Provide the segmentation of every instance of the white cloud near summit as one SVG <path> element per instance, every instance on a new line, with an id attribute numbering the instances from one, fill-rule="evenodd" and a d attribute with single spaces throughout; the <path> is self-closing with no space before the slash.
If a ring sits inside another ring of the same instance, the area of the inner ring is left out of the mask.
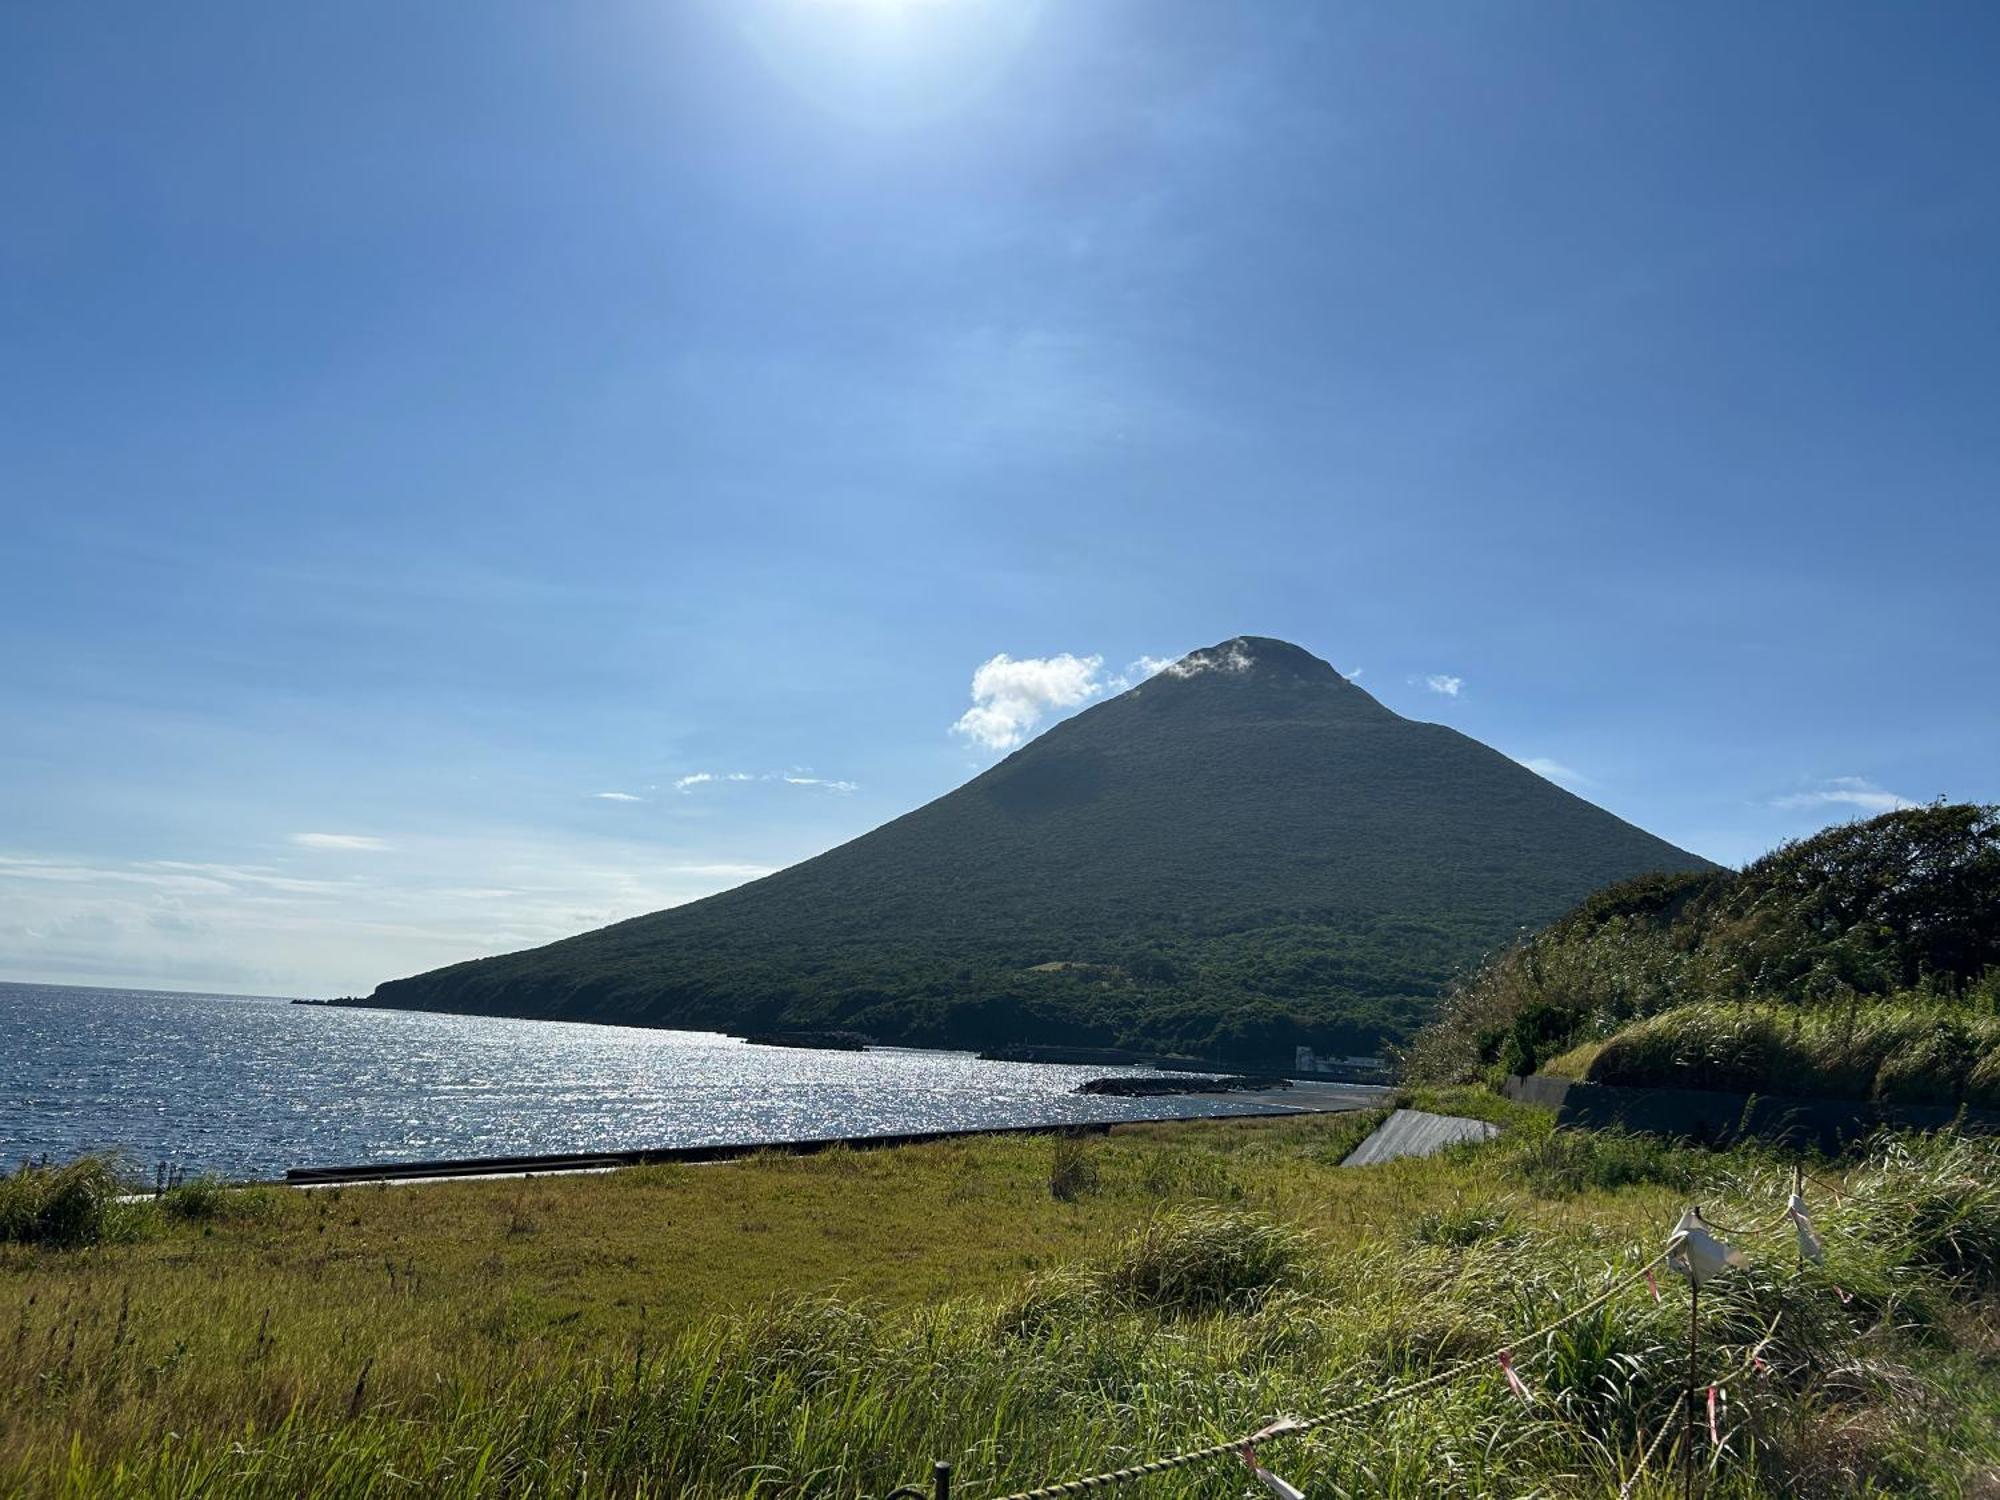
<path id="1" fill-rule="evenodd" d="M 1120 694 L 1156 676 L 1185 678 L 1208 672 L 1234 673 L 1250 670 L 1255 661 L 1245 641 L 1239 640 L 1177 658 L 1140 655 L 1121 672 L 1104 677 L 1102 654 L 1079 656 L 1067 652 L 1048 657 L 1016 659 L 1003 652 L 987 660 L 973 673 L 971 706 L 953 725 L 951 731 L 991 751 L 1002 752 L 1016 748 L 1030 739 L 1050 715 L 1107 694 Z"/>
<path id="2" fill-rule="evenodd" d="M 978 666 L 971 682 L 972 706 L 953 724 L 952 731 L 994 752 L 1010 750 L 1025 742 L 1049 714 L 1079 705 L 1104 692 L 1106 684 L 1100 679 L 1103 661 L 1101 654 L 1081 657 L 1066 652 L 1051 657 L 1016 659 L 1003 652 Z"/>
<path id="3" fill-rule="evenodd" d="M 1874 814 L 1915 807 L 1917 803 L 1901 795 L 1884 789 L 1864 777 L 1844 776 L 1826 779 L 1816 789 L 1775 798 L 1773 805 L 1784 810 L 1846 805 Z"/>
<path id="4" fill-rule="evenodd" d="M 1430 691 L 1443 695 L 1453 697 L 1458 696 L 1465 680 L 1457 676 L 1445 674 L 1429 674 L 1423 680 L 1425 685 Z"/>

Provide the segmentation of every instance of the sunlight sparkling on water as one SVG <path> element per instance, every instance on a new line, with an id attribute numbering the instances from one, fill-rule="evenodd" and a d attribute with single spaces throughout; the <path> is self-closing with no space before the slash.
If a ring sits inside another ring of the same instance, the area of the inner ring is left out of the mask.
<path id="1" fill-rule="evenodd" d="M 1250 1113 L 1258 1106 L 1226 1101 L 1086 1097 L 1072 1092 L 1085 1078 L 1145 1070 L 983 1062 L 967 1054 L 894 1049 L 852 1053 L 752 1046 L 718 1034 L 292 1005 L 281 1000 L 0 984 L 0 1161 L 105 1148 L 123 1149 L 143 1168 L 159 1160 L 230 1177 L 272 1177 L 293 1166 L 762 1141 L 1025 1124 Z"/>

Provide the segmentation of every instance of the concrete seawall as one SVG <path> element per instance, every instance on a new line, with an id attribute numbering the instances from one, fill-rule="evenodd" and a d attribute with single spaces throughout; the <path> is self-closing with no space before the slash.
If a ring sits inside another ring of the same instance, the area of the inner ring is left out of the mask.
<path id="1" fill-rule="evenodd" d="M 708 1144 L 581 1153 L 565 1153 L 350 1164 L 287 1169 L 284 1182 L 300 1186 L 381 1181 L 415 1181 L 469 1177 L 590 1172 L 653 1164 L 726 1162 L 766 1152 L 805 1156 L 838 1147 L 862 1150 L 926 1144 L 986 1135 L 1107 1134 L 1114 1126 L 1206 1120 L 1262 1119 L 1373 1108 L 1385 1104 L 1393 1091 L 1381 1087 L 1324 1085 L 1320 1087 L 1207 1096 L 1234 1106 L 1245 1104 L 1267 1106 L 1211 1115 L 1166 1115 L 1093 1122 L 974 1127 L 925 1132 L 810 1138 L 797 1140 Z"/>

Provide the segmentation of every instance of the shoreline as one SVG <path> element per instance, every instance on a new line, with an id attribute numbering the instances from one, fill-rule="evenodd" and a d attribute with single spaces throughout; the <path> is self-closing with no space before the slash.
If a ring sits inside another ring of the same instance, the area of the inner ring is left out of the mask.
<path id="1" fill-rule="evenodd" d="M 645 1165 L 722 1163 L 766 1153 L 805 1156 L 836 1148 L 875 1150 L 988 1136 L 1109 1134 L 1117 1126 L 1345 1113 L 1381 1107 L 1392 1101 L 1396 1090 L 1388 1085 L 1308 1085 L 1306 1101 L 1299 1100 L 1300 1089 L 1184 1095 L 1180 1098 L 1263 1106 L 1201 1115 L 1169 1114 L 1083 1122 L 1051 1122 L 921 1131 L 720 1143 L 589 1152 L 430 1159 L 412 1162 L 360 1163 L 288 1168 L 282 1179 L 267 1179 L 251 1184 L 308 1188 L 375 1183 L 405 1183 L 598 1173 Z M 1321 1087 L 1327 1092 L 1316 1100 L 1309 1096 Z"/>

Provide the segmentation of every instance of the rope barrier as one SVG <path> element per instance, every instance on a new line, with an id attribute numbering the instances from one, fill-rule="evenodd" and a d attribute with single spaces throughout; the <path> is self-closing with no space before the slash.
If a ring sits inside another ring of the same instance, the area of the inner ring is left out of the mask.
<path id="1" fill-rule="evenodd" d="M 1345 1406 L 1301 1418 L 1284 1418 L 1255 1433 L 1124 1468 L 1007 1495 L 998 1500 L 1051 1500 L 1116 1485 L 1215 1458 L 1239 1453 L 1257 1443 L 1308 1432 L 1443 1385 L 1481 1366 L 1491 1365 L 1514 1348 L 1543 1338 L 1611 1301 L 1615 1296 L 1642 1281 L 1647 1273 L 1660 1266 L 1681 1242 L 1677 1234 L 1667 1248 L 1636 1271 L 1554 1321 L 1477 1356 L 1470 1357 L 1424 1379 Z M 1533 1359 L 1541 1351 L 1531 1351 L 1520 1359 Z"/>
<path id="2" fill-rule="evenodd" d="M 1618 1500 L 1626 1500 L 1646 1473 L 1649 1465 L 1674 1429 L 1673 1415 L 1686 1394 L 1677 1390 L 1669 1400 L 1662 1416 L 1658 1434 L 1642 1453 L 1637 1467 L 1618 1490 Z M 1746 1375 L 1760 1364 L 1763 1350 L 1768 1347 L 1774 1337 L 1782 1312 L 1774 1315 L 1763 1336 L 1739 1364 L 1716 1384 L 1725 1385 Z"/>
<path id="3" fill-rule="evenodd" d="M 1116 1486 L 1222 1457 L 1253 1455 L 1257 1444 L 1307 1433 L 1436 1388 L 1483 1366 L 1500 1362 L 1511 1376 L 1514 1363 L 1530 1361 L 1547 1351 L 1545 1345 L 1515 1357 L 1516 1347 L 1534 1344 L 1610 1302 L 1613 1298 L 1643 1281 L 1651 1284 L 1653 1271 L 1669 1262 L 1690 1241 L 1688 1232 L 1678 1228 L 1657 1255 L 1595 1296 L 1552 1321 L 1481 1354 L 1460 1361 L 1421 1380 L 1380 1393 L 1372 1397 L 1301 1418 L 1282 1417 L 1253 1433 L 1121 1468 L 1003 1495 L 995 1500 L 1054 1500 Z M 1793 1220 L 1790 1203 L 1769 1219 L 1744 1230 L 1730 1230 L 1711 1221 L 1706 1226 L 1740 1238 L 1755 1238 Z M 1672 1429 L 1671 1412 L 1618 1495 L 1625 1500 Z M 1729 1381 L 1756 1366 L 1775 1334 L 1778 1319 L 1775 1315 L 1764 1335 Z M 935 1465 L 936 1497 L 948 1495 L 950 1465 Z M 889 1493 L 885 1500 L 925 1495 L 918 1486 L 905 1486 Z M 1674 1406 L 1686 1398 L 1686 1393 L 1675 1392 Z M 1698 1288 L 1698 1280 L 1691 1276 L 1691 1290 Z M 1697 1208 L 1693 1219 L 1703 1223 Z"/>

